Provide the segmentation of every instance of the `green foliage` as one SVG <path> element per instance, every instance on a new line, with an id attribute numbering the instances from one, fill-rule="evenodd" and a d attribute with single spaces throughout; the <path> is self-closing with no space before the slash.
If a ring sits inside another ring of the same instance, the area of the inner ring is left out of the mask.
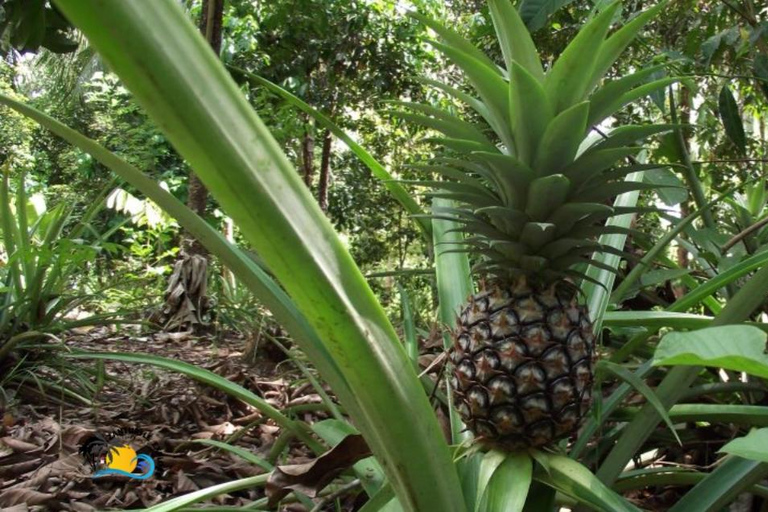
<path id="1" fill-rule="evenodd" d="M 275 2 L 227 1 L 223 61 L 267 77 L 322 113 L 391 177 L 426 182 L 424 171 L 456 180 L 455 155 L 415 170 L 405 165 L 434 156 L 421 138 L 435 134 L 409 123 L 419 116 L 445 135 L 449 150 L 470 148 L 464 167 L 491 171 L 464 180 L 473 186 L 496 173 L 518 180 L 499 193 L 510 200 L 530 202 L 529 212 L 550 213 L 561 221 L 584 215 L 603 221 L 611 211 L 617 215 L 601 242 L 612 249 L 588 269 L 585 293 L 598 325 L 605 310 L 602 353 L 612 361 L 603 381 L 603 398 L 575 444 L 558 446 L 584 465 L 555 454 L 507 457 L 471 453 L 457 461 L 458 486 L 450 462 L 437 469 L 433 459 L 449 460 L 439 436 L 425 436 L 409 451 L 390 447 L 425 433 L 414 429 L 433 421 L 412 371 L 419 337 L 438 321 L 448 325 L 471 285 L 467 255 L 444 250 L 445 239 L 462 242 L 445 203 L 434 209 L 435 262 L 415 223 L 370 164 L 338 144 L 331 148 L 328 217 L 340 235 L 337 240 L 274 145 L 242 162 L 235 155 L 271 139 L 258 124 L 242 121 L 248 109 L 233 89 L 208 88 L 205 97 L 177 99 L 213 76 L 230 83 L 199 44 L 191 53 L 208 65 L 208 74 L 165 73 L 179 63 L 152 59 L 167 48 L 153 46 L 141 55 L 141 66 L 157 66 L 175 87 L 153 97 L 150 84 L 126 71 L 125 49 L 99 37 L 105 26 L 93 22 L 89 34 L 100 48 L 111 46 L 116 75 L 88 70 L 65 103 L 49 77 L 24 78 L 24 63 L 2 68 L 1 93 L 21 101 L 23 95 L 132 163 L 133 168 L 70 134 L 65 136 L 96 157 L 68 147 L 10 110 L 0 118 L 0 159 L 12 161 L 11 177 L 27 172 L 30 197 L 45 197 L 51 224 L 66 208 L 57 206 L 106 180 L 105 165 L 131 182 L 111 199 L 117 208 L 93 214 L 89 225 L 119 252 L 108 258 L 93 238 L 68 236 L 44 251 L 34 231 L 26 244 L 35 258 L 11 257 L 2 269 L 4 297 L 29 291 L 24 266 L 70 265 L 69 257 L 88 273 L 69 272 L 68 285 L 119 277 L 153 285 L 131 287 L 135 297 L 107 291 L 111 303 L 150 301 L 177 246 L 177 226 L 170 221 L 148 222 L 157 211 L 135 195 L 147 194 L 209 245 L 222 261 L 214 264 L 220 321 L 239 329 L 269 308 L 330 383 L 360 431 L 376 441 L 375 451 L 391 480 L 371 488 L 365 511 L 406 509 L 408 492 L 441 494 L 450 505 L 469 510 L 519 509 L 526 489 L 530 511 L 578 503 L 606 510 L 633 509 L 615 493 L 631 489 L 696 485 L 675 510 L 720 510 L 741 491 L 764 492 L 754 485 L 765 475 L 762 429 L 748 434 L 750 423 L 765 425 L 765 340 L 766 186 L 765 106 L 768 99 L 767 23 L 753 1 L 712 4 L 705 9 L 692 0 L 671 3 L 662 15 L 639 15 L 648 2 L 623 1 L 623 12 L 609 12 L 609 2 L 519 1 L 520 20 L 536 31 L 531 42 L 505 0 L 492 0 L 486 9 L 469 2 L 418 2 L 422 11 L 456 30 L 448 57 L 469 70 L 483 102 L 503 107 L 491 114 L 455 76 L 458 69 L 419 43 L 426 29 L 388 2 Z M 649 160 L 671 165 L 662 169 L 633 162 L 609 178 L 638 180 L 655 195 L 634 190 L 607 207 L 618 188 L 593 190 L 595 203 L 547 211 L 564 180 L 539 181 L 529 198 L 515 192 L 535 179 L 526 165 L 538 148 L 558 148 L 538 163 L 554 170 L 565 155 L 578 155 L 563 174 L 582 185 L 640 151 L 640 147 L 617 151 L 611 144 L 646 134 L 636 129 L 614 131 L 619 125 L 636 125 L 647 120 L 684 126 L 645 146 Z M 319 142 L 327 126 L 301 114 L 262 86 L 241 82 L 241 88 L 291 162 L 302 169 L 307 136 Z M 225 216 L 198 219 L 182 208 L 186 164 L 167 142 L 173 140 L 240 225 L 231 237 L 244 247 L 250 240 L 263 260 L 231 244 L 216 231 Z M 712 449 L 686 471 L 623 470 L 634 457 L 655 452 L 670 462 L 700 453 L 691 448 L 705 434 Z M 333 295 L 363 282 L 345 250 L 369 276 L 370 286 L 390 319 L 405 320 L 409 351 L 407 359 L 370 292 Z M 191 494 L 156 507 L 167 511 L 246 486 L 264 485 L 266 478 L 255 477 Z M 413 391 L 397 405 L 373 393 L 381 377 Z M 31 232 L 20 228 L 17 179 L 8 182 L 9 233 Z M 381 99 L 400 99 L 405 106 L 422 103 L 403 120 L 375 111 Z M 590 51 L 609 21 L 620 21 L 630 32 L 607 30 L 603 52 Z M 568 52 L 565 46 L 589 18 L 596 30 Z M 565 113 L 582 123 L 583 131 L 565 124 L 547 134 L 547 125 Z M 412 76 L 426 71 L 443 85 L 425 92 Z M 142 181 L 136 167 L 169 185 L 162 193 Z M 341 423 L 315 429 L 327 442 L 349 425 Z M 498 142 L 514 142 L 518 161 L 497 152 Z M 525 240 L 541 242 L 548 228 L 530 225 Z M 719 451 L 731 454 L 710 471 L 717 449 L 734 435 L 740 436 Z M 629 44 L 629 34 L 646 20 L 650 24 L 638 43 Z M 399 463 L 417 469 L 400 481 L 390 468 Z M 673 422 L 684 448 L 678 448 L 661 420 Z M 580 149 L 577 143 L 595 123 L 612 142 L 593 131 Z M 34 321 L 26 298 L 10 303 Z M 577 104 L 597 85 L 587 113 Z M 241 129 L 219 139 L 210 127 L 232 128 Z M 373 399 L 384 405 L 363 415 L 360 408 Z M 248 181 L 235 171 L 259 163 Z M 453 442 L 462 442 L 462 426 L 453 421 Z M 279 233 L 259 224 L 267 221 L 284 222 Z M 373 322 L 351 328 L 347 315 Z M 135 103 L 129 89 L 142 101 L 157 125 Z M 202 116 L 186 123 L 174 123 L 191 111 Z M 749 371 L 745 383 L 735 373 L 722 383 L 721 374 Z M 58 332 L 66 326 L 60 321 L 39 331 Z M 16 336 L 25 334 L 26 325 L 10 323 Z M 173 36 L 183 23 L 177 23 L 160 34 Z M 249 191 L 236 202 L 227 190 Z M 410 425 L 415 407 L 423 424 Z M 507 91 L 509 78 L 525 87 Z M 405 196 L 425 211 L 425 200 Z M 479 214 L 499 215 L 491 204 Z M 476 46 L 488 56 L 480 59 L 469 47 Z M 71 394 L 87 399 L 87 386 Z M 636 257 L 620 263 L 622 250 Z M 416 276 L 403 271 L 409 267 L 425 272 Z M 606 69 L 609 80 L 593 84 Z M 68 213 L 78 219 L 81 206 Z"/>

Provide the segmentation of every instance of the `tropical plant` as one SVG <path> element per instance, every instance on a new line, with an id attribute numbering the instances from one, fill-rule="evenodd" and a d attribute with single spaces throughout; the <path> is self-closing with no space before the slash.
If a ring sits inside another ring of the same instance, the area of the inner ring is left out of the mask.
<path id="1" fill-rule="evenodd" d="M 7 160 L 3 166 L 0 184 L 0 254 L 4 260 L 0 273 L 3 285 L 0 291 L 0 371 L 3 375 L 0 388 L 29 384 L 33 387 L 57 386 L 53 382 L 76 370 L 55 356 L 56 351 L 42 342 L 72 328 L 97 325 L 114 322 L 119 314 L 87 314 L 85 310 L 93 295 L 81 287 L 80 279 L 83 268 L 94 261 L 100 252 L 114 246 L 106 242 L 111 232 L 99 233 L 89 225 L 103 205 L 108 188 L 101 192 L 90 205 L 80 212 L 81 204 L 62 202 L 48 209 L 43 194 L 28 195 L 24 173 L 19 173 L 18 179 L 11 181 L 11 161 Z M 81 390 L 77 393 L 69 390 L 75 397 L 85 402 L 89 392 Z M 15 184 L 15 194 L 11 187 Z"/>
<path id="2" fill-rule="evenodd" d="M 633 370 L 609 362 L 597 363 L 606 373 L 627 380 L 593 408 L 567 458 L 554 448 L 469 453 L 455 461 L 410 360 L 369 287 L 295 171 L 214 55 L 173 0 L 148 3 L 59 0 L 56 3 L 83 32 L 198 173 L 283 289 L 254 261 L 133 167 L 93 142 L 31 108 L 3 96 L 0 101 L 33 118 L 105 164 L 155 201 L 214 252 L 271 310 L 331 386 L 355 426 L 366 439 L 384 476 L 364 488 L 370 499 L 364 510 L 552 510 L 557 502 L 601 510 L 637 510 L 613 490 L 639 487 L 652 471 L 619 476 L 628 462 L 649 447 L 670 444 L 655 428 L 661 419 L 687 418 L 673 407 L 702 373 L 699 364 L 719 364 L 722 358 L 688 358 L 694 366 L 675 366 L 654 391 L 642 379 L 653 369 L 650 359 Z M 431 221 L 419 220 L 425 234 L 433 236 L 442 321 L 450 324 L 472 290 L 467 254 L 445 250 L 445 241 L 469 245 L 480 257 L 474 259 L 499 279 L 492 286 L 502 287 L 491 303 L 488 295 L 476 298 L 461 320 L 477 337 L 462 341 L 460 328 L 454 355 L 459 373 L 456 378 L 468 405 L 476 405 L 467 417 L 481 436 L 477 413 L 485 414 L 488 422 L 497 420 L 482 408 L 484 399 L 460 380 L 476 380 L 491 387 L 491 377 L 480 375 L 511 364 L 517 348 L 529 357 L 540 339 L 547 341 L 536 367 L 525 367 L 526 383 L 552 381 L 531 404 L 510 385 L 518 386 L 515 374 L 494 385 L 503 399 L 531 414 L 547 409 L 546 423 L 541 436 L 536 422 L 524 415 L 525 428 L 507 434 L 503 428 L 514 426 L 515 410 L 490 424 L 502 437 L 493 447 L 515 448 L 544 443 L 571 430 L 584 414 L 587 382 L 592 379 L 592 330 L 638 328 L 642 331 L 625 344 L 624 357 L 646 348 L 647 339 L 661 328 L 694 329 L 743 322 L 764 299 L 768 270 L 761 269 L 722 308 L 712 295 L 735 279 L 755 270 L 757 262 L 744 263 L 699 285 L 664 312 L 604 314 L 639 189 L 656 187 L 637 183 L 647 163 L 613 164 L 639 153 L 636 141 L 669 128 L 662 126 L 621 127 L 583 143 L 587 129 L 628 103 L 672 82 L 670 77 L 645 83 L 658 68 L 607 82 L 593 93 L 604 73 L 663 3 L 637 16 L 606 38 L 618 8 L 618 2 L 605 6 L 545 73 L 513 6 L 505 0 L 489 0 L 506 65 L 500 69 L 467 41 L 425 18 L 445 43 L 434 43 L 464 70 L 480 98 L 441 84 L 441 89 L 473 108 L 491 127 L 491 132 L 428 107 L 410 106 L 425 115 L 418 120 L 447 134 L 443 144 L 455 154 L 429 169 L 449 179 L 421 184 L 439 188 Z M 686 503 L 696 502 L 696 510 L 716 510 L 768 473 L 753 450 L 737 449 L 716 471 L 685 476 L 699 484 Z M 501 313 L 496 329 L 513 329 L 511 339 L 497 340 L 509 352 L 479 347 L 477 362 L 462 343 L 493 343 L 472 318 Z M 156 507 L 156 510 L 172 510 L 221 492 L 232 491 L 265 482 L 259 476 L 205 490 Z M 690 223 L 712 205 L 702 205 L 663 237 L 645 255 L 651 261 Z M 563 406 L 576 410 L 573 420 L 548 414 L 557 398 L 558 368 L 567 368 Z M 623 410 L 619 406 L 632 389 L 638 390 L 648 401 L 639 411 Z M 396 183 L 386 184 L 411 213 L 419 213 L 419 204 Z M 709 300 L 719 312 L 715 319 L 679 312 Z M 361 148 L 351 146 L 382 180 L 391 176 Z M 561 222 L 592 242 L 570 242 Z M 602 427 L 611 427 L 587 455 L 584 449 Z M 573 459 L 579 456 L 600 466 L 596 476 Z M 452 421 L 452 442 L 463 438 L 461 423 Z M 512 317 L 538 332 L 515 332 Z M 584 302 L 563 277 L 578 281 Z M 513 278 L 521 297 L 504 290 Z M 658 365 L 681 364 L 681 359 L 659 359 Z M 562 282 L 548 294 L 542 283 Z M 561 255 L 548 245 L 560 237 Z M 641 271 L 627 277 L 622 285 L 628 288 Z M 619 193 L 613 207 L 602 204 Z"/>

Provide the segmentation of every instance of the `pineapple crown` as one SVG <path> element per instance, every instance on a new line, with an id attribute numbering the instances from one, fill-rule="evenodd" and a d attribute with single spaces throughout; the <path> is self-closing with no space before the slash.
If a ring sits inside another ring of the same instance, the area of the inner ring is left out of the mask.
<path id="1" fill-rule="evenodd" d="M 530 35 L 511 0 L 489 0 L 490 12 L 506 66 L 497 66 L 490 58 L 456 32 L 420 14 L 412 14 L 438 34 L 441 41 L 429 41 L 462 70 L 477 96 L 427 78 L 423 81 L 474 109 L 486 123 L 467 122 L 444 110 L 425 104 L 397 102 L 406 109 L 397 115 L 443 134 L 437 140 L 446 150 L 443 155 L 415 168 L 441 176 L 443 180 L 420 180 L 407 183 L 433 188 L 432 196 L 456 200 L 457 207 L 434 209 L 432 217 L 456 221 L 467 235 L 463 250 L 483 256 L 474 269 L 503 278 L 525 275 L 546 282 L 569 278 L 588 279 L 578 264 L 591 264 L 614 272 L 612 268 L 590 258 L 596 251 L 627 255 L 596 240 L 600 234 L 633 232 L 622 227 L 601 225 L 611 216 L 639 212 L 640 208 L 614 207 L 606 205 L 616 195 L 653 186 L 623 179 L 630 173 L 660 165 L 617 165 L 642 149 L 639 144 L 647 137 L 671 130 L 672 125 L 627 125 L 612 130 L 609 135 L 590 143 L 587 134 L 597 125 L 628 104 L 678 80 L 672 77 L 648 81 L 664 66 L 654 66 L 602 84 L 603 77 L 645 24 L 665 6 L 666 0 L 640 14 L 608 37 L 609 28 L 620 7 L 620 0 L 613 2 L 586 24 L 546 72 Z"/>

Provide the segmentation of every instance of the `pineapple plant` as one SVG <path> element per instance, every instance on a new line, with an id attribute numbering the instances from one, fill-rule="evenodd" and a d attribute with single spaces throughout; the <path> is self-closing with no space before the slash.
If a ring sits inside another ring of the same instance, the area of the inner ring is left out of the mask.
<path id="1" fill-rule="evenodd" d="M 481 444 L 508 451 L 545 446 L 574 433 L 589 409 L 596 353 L 595 334 L 578 284 L 593 280 L 584 272 L 588 264 L 615 272 L 592 256 L 599 253 L 625 254 L 598 241 L 601 234 L 631 232 L 604 222 L 614 215 L 636 213 L 639 209 L 608 206 L 617 194 L 650 187 L 623 178 L 646 167 L 630 157 L 640 151 L 643 139 L 670 129 L 670 125 L 632 125 L 612 129 L 607 135 L 592 129 L 624 106 L 674 82 L 675 78 L 650 79 L 662 66 L 652 66 L 620 78 L 604 81 L 604 76 L 642 27 L 663 8 L 663 1 L 608 35 L 621 3 L 612 2 L 583 27 L 555 62 L 545 69 L 529 33 L 510 0 L 488 0 L 504 63 L 500 66 L 456 32 L 416 13 L 441 39 L 429 42 L 462 70 L 477 96 L 434 80 L 424 80 L 475 111 L 482 120 L 471 122 L 431 105 L 402 102 L 399 115 L 441 133 L 438 157 L 416 167 L 443 179 L 409 182 L 433 189 L 431 195 L 452 200 L 455 207 L 433 209 L 433 216 L 457 222 L 465 234 L 461 250 L 473 254 L 474 270 L 484 276 L 480 291 L 469 298 L 459 313 L 451 347 L 453 401 L 461 417 Z"/>

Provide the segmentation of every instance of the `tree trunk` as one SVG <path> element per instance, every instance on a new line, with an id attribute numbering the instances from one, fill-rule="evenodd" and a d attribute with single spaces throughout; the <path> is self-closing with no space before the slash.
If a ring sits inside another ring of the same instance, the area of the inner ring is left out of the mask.
<path id="1" fill-rule="evenodd" d="M 214 52 L 218 55 L 221 49 L 223 12 L 224 0 L 203 0 L 199 25 L 199 29 L 211 46 Z M 205 215 L 208 193 L 204 185 L 194 173 L 190 172 L 188 179 L 188 196 L 187 205 L 196 213 L 201 216 Z M 184 252 L 190 255 L 199 255 L 207 258 L 208 254 L 205 248 L 189 234 L 184 237 L 183 246 Z"/>
<path id="2" fill-rule="evenodd" d="M 184 233 L 182 241 L 180 258 L 176 263 L 165 293 L 163 306 L 151 319 L 161 325 L 164 330 L 191 330 L 198 331 L 209 322 L 209 313 L 212 305 L 206 294 L 208 253 L 204 246 L 189 233 Z M 217 56 L 221 49 L 224 0 L 203 0 L 199 28 Z M 188 177 L 188 195 L 187 204 L 197 215 L 205 216 L 208 192 L 204 185 L 191 170 Z"/>
<path id="3" fill-rule="evenodd" d="M 321 161 L 318 191 L 318 201 L 321 208 L 325 213 L 327 211 L 328 201 L 328 189 L 330 169 L 330 160 L 332 145 L 332 135 L 330 131 L 326 129 L 323 135 L 323 141 Z"/>
<path id="4" fill-rule="evenodd" d="M 313 174 L 314 142 L 314 136 L 312 132 L 312 127 L 309 122 L 309 120 L 307 120 L 304 136 L 302 142 L 302 157 L 303 179 L 307 187 L 311 187 Z"/>
<path id="5" fill-rule="evenodd" d="M 689 138 L 691 134 L 689 127 L 690 123 L 691 105 L 690 93 L 687 87 L 681 87 L 680 92 L 679 107 L 680 123 L 685 126 L 682 130 L 683 138 L 683 142 L 686 151 L 690 151 Z M 680 268 L 687 269 L 689 266 L 689 257 L 688 252 L 682 245 L 678 245 L 676 253 L 677 262 Z M 673 292 L 676 300 L 686 294 L 686 287 L 679 283 L 678 285 L 673 287 Z M 690 213 L 687 202 L 683 201 L 680 205 L 681 211 L 681 218 L 685 218 Z"/>

